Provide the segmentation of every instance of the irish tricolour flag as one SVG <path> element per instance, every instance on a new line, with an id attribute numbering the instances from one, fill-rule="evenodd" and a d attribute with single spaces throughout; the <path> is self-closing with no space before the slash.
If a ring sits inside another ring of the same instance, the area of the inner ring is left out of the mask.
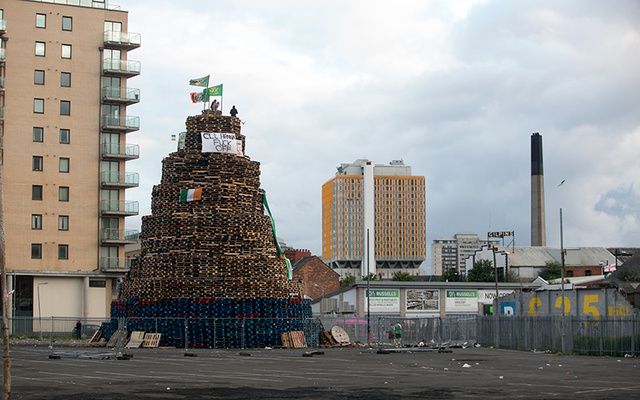
<path id="1" fill-rule="evenodd" d="M 181 189 L 180 192 L 180 202 L 200 201 L 202 196 L 202 187 L 198 187 L 194 189 Z"/>

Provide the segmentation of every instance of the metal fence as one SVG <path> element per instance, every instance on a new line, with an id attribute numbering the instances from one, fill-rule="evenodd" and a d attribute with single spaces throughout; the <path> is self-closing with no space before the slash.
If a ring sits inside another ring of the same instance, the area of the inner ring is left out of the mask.
<path id="1" fill-rule="evenodd" d="M 187 318 L 129 318 L 120 322 L 130 331 L 162 332 L 167 340 L 163 343 L 178 347 L 237 348 L 264 347 L 266 343 L 278 342 L 278 331 L 304 330 L 307 346 L 318 347 L 320 332 L 338 326 L 345 330 L 352 342 L 384 346 L 393 344 L 393 340 L 388 334 L 399 323 L 402 334 L 401 346 L 413 346 L 422 343 L 427 346 L 470 345 L 477 343 L 486 346 L 527 351 L 546 351 L 593 355 L 640 355 L 640 317 L 590 318 L 566 316 L 506 317 L 461 315 L 438 318 L 405 318 L 389 316 L 373 316 L 369 319 L 353 316 L 330 317 L 326 316 L 306 319 L 224 318 L 209 319 Z M 10 332 L 14 338 L 27 338 L 54 342 L 63 339 L 89 339 L 108 320 L 53 317 L 34 318 L 28 317 L 15 317 L 10 320 Z"/>
<path id="2" fill-rule="evenodd" d="M 627 317 L 591 318 L 585 317 L 563 316 L 529 317 L 478 317 L 477 330 L 479 343 L 502 348 L 531 351 L 535 350 L 571 353 L 589 355 L 640 355 L 640 318 L 635 315 Z"/>

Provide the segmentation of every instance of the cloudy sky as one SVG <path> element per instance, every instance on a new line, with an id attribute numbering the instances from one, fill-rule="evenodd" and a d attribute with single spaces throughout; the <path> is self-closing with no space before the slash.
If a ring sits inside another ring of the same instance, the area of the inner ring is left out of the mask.
<path id="1" fill-rule="evenodd" d="M 365 157 L 381 164 L 400 158 L 427 181 L 427 241 L 461 232 L 474 232 L 485 235 L 488 230 L 516 230 L 516 245 L 530 244 L 530 133 L 541 132 L 544 145 L 548 244 L 559 246 L 559 207 L 563 207 L 566 246 L 640 245 L 640 1 L 423 1 L 270 1 L 120 0 L 116 2 L 129 12 L 130 31 L 141 33 L 143 46 L 128 57 L 142 61 L 142 74 L 128 83 L 142 90 L 142 102 L 128 111 L 141 117 L 141 131 L 130 135 L 129 142 L 141 144 L 141 159 L 127 164 L 130 170 L 141 172 L 141 187 L 128 192 L 128 198 L 141 201 L 141 215 L 150 213 L 150 189 L 160 181 L 161 159 L 176 149 L 170 135 L 184 130 L 184 119 L 202 108 L 189 102 L 187 80 L 211 73 L 211 85 L 224 83 L 224 112 L 235 104 L 244 122 L 248 156 L 261 162 L 262 187 L 267 191 L 280 236 L 291 246 L 321 252 L 321 185 L 335 174 L 337 164 Z M 129 218 L 128 227 L 139 228 L 140 218 Z"/>

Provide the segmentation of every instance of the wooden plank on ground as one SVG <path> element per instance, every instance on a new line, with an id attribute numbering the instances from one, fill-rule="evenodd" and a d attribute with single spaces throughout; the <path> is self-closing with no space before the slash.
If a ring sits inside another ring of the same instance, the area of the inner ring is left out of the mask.
<path id="1" fill-rule="evenodd" d="M 159 345 L 161 334 L 159 333 L 146 333 L 144 336 L 144 340 L 142 344 L 143 349 L 144 348 L 157 348 Z"/>
<path id="2" fill-rule="evenodd" d="M 143 331 L 133 331 L 131 334 L 130 339 L 126 346 L 124 347 L 129 348 L 138 348 L 143 344 L 145 336 L 145 332 Z"/>

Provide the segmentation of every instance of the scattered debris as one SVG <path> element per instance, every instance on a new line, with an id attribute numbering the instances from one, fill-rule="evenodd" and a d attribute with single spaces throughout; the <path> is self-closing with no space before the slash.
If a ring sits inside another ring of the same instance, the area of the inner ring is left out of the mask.
<path id="1" fill-rule="evenodd" d="M 470 365 L 466 363 L 461 367 L 466 368 L 471 368 L 471 365 Z"/>
<path id="2" fill-rule="evenodd" d="M 242 356 L 251 356 L 251 353 L 247 352 L 239 352 L 239 355 Z"/>

